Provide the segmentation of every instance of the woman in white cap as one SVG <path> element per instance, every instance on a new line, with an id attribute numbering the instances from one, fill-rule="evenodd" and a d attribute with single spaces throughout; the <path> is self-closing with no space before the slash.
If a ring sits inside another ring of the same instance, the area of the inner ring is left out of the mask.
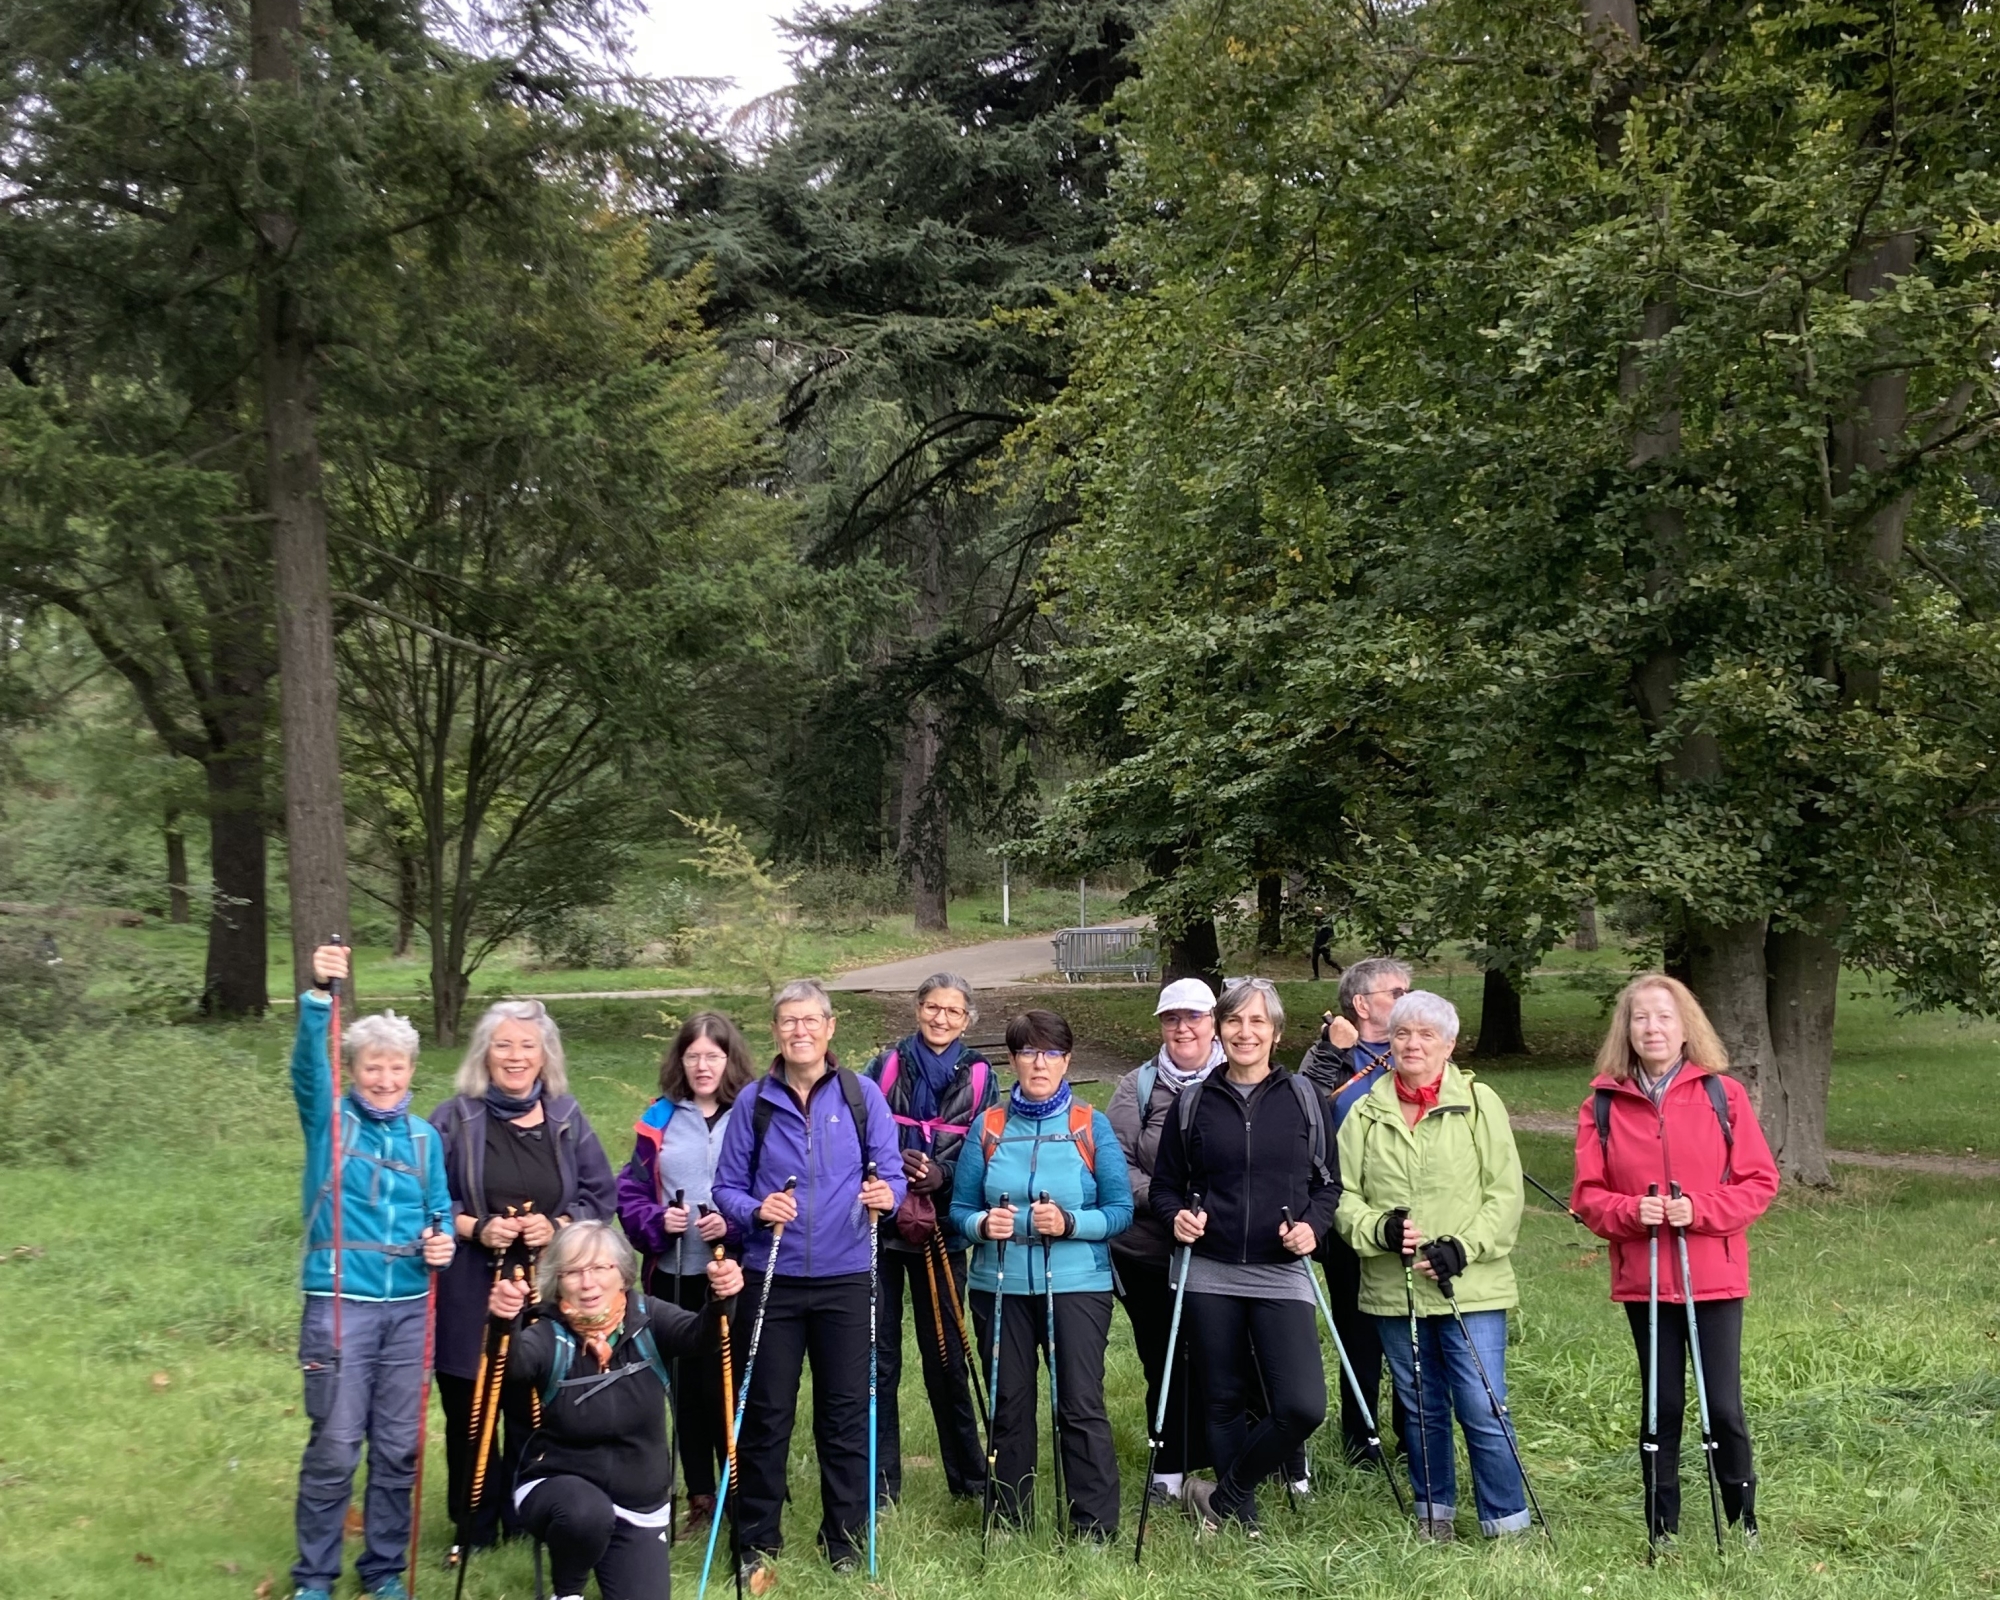
<path id="1" fill-rule="evenodd" d="M 1150 1430 L 1166 1373 L 1168 1333 L 1173 1303 L 1168 1271 L 1173 1247 L 1167 1228 L 1151 1214 L 1148 1195 L 1162 1131 L 1173 1117 L 1180 1094 L 1225 1059 L 1215 1028 L 1216 995 L 1200 978 L 1182 978 L 1165 985 L 1155 1005 L 1163 1042 L 1159 1053 L 1116 1083 L 1107 1114 L 1127 1160 L 1134 1199 L 1134 1224 L 1111 1241 L 1120 1292 L 1146 1379 L 1146 1423 Z M 1203 1403 L 1184 1341 L 1166 1412 L 1166 1424 L 1148 1495 L 1161 1504 L 1178 1504 L 1186 1473 L 1207 1465 Z"/>

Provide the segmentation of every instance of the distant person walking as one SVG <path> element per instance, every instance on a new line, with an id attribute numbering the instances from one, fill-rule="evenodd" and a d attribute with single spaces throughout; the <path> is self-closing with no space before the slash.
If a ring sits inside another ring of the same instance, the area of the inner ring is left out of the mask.
<path id="1" fill-rule="evenodd" d="M 1323 907 L 1314 907 L 1315 923 L 1310 954 L 1313 981 L 1320 981 L 1322 960 L 1329 966 L 1334 976 L 1340 977 L 1343 969 L 1333 953 L 1335 933 L 1331 920 Z"/>
<path id="2" fill-rule="evenodd" d="M 1309 1261 L 1339 1199 L 1326 1102 L 1312 1085 L 1271 1061 L 1285 1015 L 1274 984 L 1257 977 L 1227 984 L 1215 1012 L 1226 1064 L 1183 1092 L 1163 1135 L 1149 1194 L 1153 1213 L 1181 1245 L 1192 1246 L 1184 1314 L 1203 1368 L 1209 1448 L 1219 1476 L 1214 1483 L 1190 1475 L 1183 1487 L 1184 1504 L 1206 1532 L 1232 1521 L 1253 1534 L 1259 1530 L 1255 1494 L 1263 1480 L 1280 1472 L 1325 1418 L 1327 1399 Z"/>
<path id="3" fill-rule="evenodd" d="M 292 1570 L 296 1600 L 327 1600 L 342 1574 L 344 1525 L 363 1444 L 367 1445 L 368 1477 L 358 1575 L 365 1595 L 403 1600 L 424 1384 L 425 1323 L 430 1278 L 453 1259 L 453 1240 L 442 1224 L 450 1205 L 439 1138 L 429 1124 L 408 1114 L 419 1039 L 414 1026 L 390 1012 L 350 1022 L 340 1043 L 348 1086 L 336 1101 L 329 1043 L 332 1003 L 327 990 L 349 974 L 350 950 L 329 944 L 312 953 L 315 988 L 300 996 L 291 1065 L 292 1086 L 304 1136 L 305 1298 L 298 1347 L 310 1433 L 300 1470 L 295 1510 L 298 1557 Z"/>
<path id="4" fill-rule="evenodd" d="M 1169 1272 L 1176 1249 L 1170 1228 L 1151 1212 L 1150 1189 L 1161 1140 L 1183 1092 L 1206 1077 L 1225 1057 L 1215 1031 L 1215 995 L 1199 978 L 1183 978 L 1163 986 L 1154 1010 L 1163 1042 L 1157 1055 L 1117 1080 L 1106 1112 L 1126 1159 L 1134 1206 L 1133 1224 L 1111 1241 L 1117 1284 L 1146 1380 L 1146 1420 L 1158 1417 L 1161 1387 L 1170 1386 L 1160 1447 L 1146 1493 L 1158 1504 L 1179 1504 L 1186 1473 L 1208 1465 L 1205 1403 L 1190 1339 L 1183 1336 L 1171 1374 L 1166 1367 L 1174 1295 Z"/>
<path id="5" fill-rule="evenodd" d="M 1589 1228 L 1609 1242 L 1612 1299 L 1624 1305 L 1637 1347 L 1642 1394 L 1649 1380 L 1649 1249 L 1656 1232 L 1666 1247 L 1659 1252 L 1658 1299 L 1682 1312 L 1657 1318 L 1659 1434 L 1655 1439 L 1641 1422 L 1642 1484 L 1652 1538 L 1672 1538 L 1678 1531 L 1682 1501 L 1679 1474 L 1689 1345 L 1686 1303 L 1692 1289 L 1723 1512 L 1755 1537 L 1755 1478 L 1741 1382 L 1741 1344 L 1749 1280 L 1747 1229 L 1767 1210 L 1779 1187 L 1779 1173 L 1746 1091 L 1727 1071 L 1727 1052 L 1688 987 L 1658 972 L 1634 978 L 1621 993 L 1597 1059 L 1591 1094 L 1579 1110 L 1572 1206 Z M 1683 1281 L 1673 1233 L 1686 1238 L 1688 1281 Z"/>
<path id="6" fill-rule="evenodd" d="M 881 1225 L 878 1490 L 886 1502 L 898 1502 L 903 1492 L 899 1396 L 903 1351 L 903 1305 L 912 1304 L 919 1358 L 948 1489 L 955 1498 L 984 1501 L 986 1468 L 970 1385 L 970 1364 L 977 1354 L 960 1347 L 968 1257 L 941 1225 L 940 1209 L 948 1211 L 957 1161 L 969 1128 L 996 1100 L 998 1075 L 984 1053 L 964 1037 L 980 1015 L 970 983 L 952 972 L 939 972 L 922 981 L 915 996 L 915 1030 L 871 1060 L 865 1073 L 881 1090 L 896 1125 L 908 1194 L 895 1215 Z"/>
<path id="7" fill-rule="evenodd" d="M 618 1178 L 619 1217 L 626 1235 L 647 1258 L 642 1279 L 648 1297 L 693 1313 L 708 1304 L 707 1272 L 718 1242 L 732 1259 L 741 1258 L 741 1246 L 712 1200 L 715 1167 L 736 1099 L 756 1074 L 745 1041 L 730 1018 L 710 1010 L 684 1021 L 661 1060 L 659 1076 L 660 1094 L 636 1122 L 634 1152 Z M 679 1361 L 673 1399 L 690 1533 L 702 1531 L 715 1512 L 718 1475 L 727 1451 L 720 1344 L 712 1340 L 708 1347 Z"/>

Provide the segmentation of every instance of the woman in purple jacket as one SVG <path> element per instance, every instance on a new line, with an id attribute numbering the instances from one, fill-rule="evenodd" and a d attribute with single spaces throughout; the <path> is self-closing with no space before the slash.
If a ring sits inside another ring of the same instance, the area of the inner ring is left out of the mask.
<path id="1" fill-rule="evenodd" d="M 439 1282 L 435 1348 L 437 1383 L 445 1416 L 449 1506 L 459 1544 L 479 1548 L 518 1530 L 509 1494 L 494 1487 L 509 1484 L 532 1421 L 525 1410 L 502 1407 L 507 1426 L 498 1441 L 476 1518 L 472 1514 L 474 1392 L 488 1315 L 488 1296 L 497 1271 L 533 1273 L 533 1263 L 556 1229 L 574 1220 L 608 1220 L 615 1208 L 615 1181 L 607 1157 L 583 1110 L 567 1092 L 566 1063 L 559 1029 L 540 1001 L 507 1001 L 490 1006 L 475 1028 L 455 1081 L 456 1094 L 433 1110 L 429 1119 L 441 1136 L 459 1251 Z"/>
<path id="2" fill-rule="evenodd" d="M 635 1150 L 618 1179 L 619 1216 L 627 1236 L 646 1259 L 642 1282 L 648 1297 L 697 1312 L 705 1306 L 713 1247 L 728 1237 L 728 1222 L 712 1203 L 715 1166 L 739 1092 L 753 1080 L 754 1070 L 745 1041 L 733 1021 L 718 1012 L 701 1012 L 685 1021 L 660 1062 L 660 1094 L 635 1124 Z M 714 1513 L 718 1470 L 727 1452 L 720 1344 L 713 1350 L 677 1361 L 673 1401 L 685 1481 L 690 1534 L 701 1532 Z M 728 1252 L 740 1259 L 740 1246 Z"/>
<path id="3" fill-rule="evenodd" d="M 818 1540 L 837 1572 L 856 1571 L 868 1513 L 867 1385 L 871 1288 L 871 1235 L 878 1220 L 902 1204 L 906 1186 L 892 1114 L 875 1084 L 838 1066 L 829 1049 L 836 1025 L 826 989 L 809 978 L 786 985 L 773 1002 L 774 1031 L 780 1052 L 771 1072 L 738 1099 L 716 1168 L 714 1195 L 732 1230 L 745 1237 L 745 1305 L 758 1306 L 766 1273 L 774 1276 L 737 1453 L 738 1484 L 731 1491 L 744 1579 L 753 1594 L 765 1594 L 774 1580 L 767 1561 L 780 1550 L 787 1463 L 804 1363 L 810 1359 L 814 1384 L 814 1437 L 823 1500 Z M 772 1233 L 781 1223 L 785 1228 L 773 1262 Z"/>

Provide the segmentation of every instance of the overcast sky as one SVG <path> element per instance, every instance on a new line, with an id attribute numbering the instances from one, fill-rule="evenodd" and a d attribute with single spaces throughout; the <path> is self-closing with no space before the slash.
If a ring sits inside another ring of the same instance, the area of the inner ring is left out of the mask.
<path id="1" fill-rule="evenodd" d="M 628 18 L 636 66 L 650 75 L 732 78 L 737 86 L 724 97 L 729 105 L 738 105 L 790 82 L 789 39 L 781 34 L 774 19 L 793 12 L 797 0 L 645 0 L 646 14 Z"/>

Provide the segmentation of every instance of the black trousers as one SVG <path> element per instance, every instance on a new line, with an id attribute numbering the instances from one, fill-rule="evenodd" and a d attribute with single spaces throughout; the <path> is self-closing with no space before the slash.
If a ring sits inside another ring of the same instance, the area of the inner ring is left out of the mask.
<path id="1" fill-rule="evenodd" d="M 1208 1441 L 1219 1475 L 1213 1503 L 1218 1512 L 1247 1520 L 1255 1519 L 1255 1490 L 1260 1483 L 1294 1461 L 1308 1437 L 1324 1423 L 1327 1407 L 1326 1381 L 1317 1334 L 1316 1309 L 1311 1303 L 1189 1292 L 1183 1317 L 1194 1330 L 1197 1353 L 1206 1374 Z M 1251 1413 L 1261 1403 L 1266 1413 L 1253 1420 Z"/>
<path id="2" fill-rule="evenodd" d="M 1376 1319 L 1362 1312 L 1358 1305 L 1361 1276 L 1359 1256 L 1342 1239 L 1330 1232 L 1319 1252 L 1335 1326 L 1378 1425 L 1385 1452 L 1407 1434 L 1403 1405 L 1390 1385 L 1391 1417 L 1385 1418 L 1380 1410 L 1385 1364 Z M 1344 1453 L 1350 1465 L 1368 1460 L 1368 1428 L 1343 1375 L 1335 1373 L 1340 1395 L 1340 1419 Z"/>
<path id="3" fill-rule="evenodd" d="M 878 1463 L 880 1493 L 892 1501 L 902 1496 L 899 1391 L 903 1361 L 903 1307 L 906 1294 L 912 1303 L 922 1376 L 937 1430 L 940 1458 L 953 1496 L 984 1498 L 986 1471 L 965 1353 L 960 1347 L 958 1323 L 952 1312 L 953 1301 L 962 1304 L 967 1256 L 945 1252 L 942 1263 L 934 1246 L 918 1253 L 884 1248 L 879 1257 L 880 1283 L 878 1377 L 879 1442 Z"/>
<path id="4" fill-rule="evenodd" d="M 1639 1360 L 1642 1486 L 1656 1533 L 1677 1533 L 1681 1514 L 1680 1458 L 1688 1386 L 1689 1344 L 1684 1306 L 1664 1302 L 1659 1305 L 1658 1328 L 1660 1363 L 1658 1386 L 1659 1432 L 1657 1454 L 1649 1450 L 1644 1401 L 1648 1361 L 1648 1303 L 1625 1302 Z M 1725 1516 L 1733 1523 L 1747 1512 L 1754 1525 L 1754 1471 L 1741 1385 L 1741 1351 L 1744 1299 L 1697 1301 L 1696 1312 L 1712 1432 L 1717 1444 L 1717 1473 Z"/>
<path id="5" fill-rule="evenodd" d="M 1080 1534 L 1107 1539 L 1116 1535 L 1120 1508 L 1118 1467 L 1102 1383 L 1112 1301 L 1110 1292 L 1072 1292 L 1055 1294 L 1055 1372 L 1058 1428 L 1069 1526 Z M 1032 1517 L 1038 1448 L 1037 1416 L 1041 1408 L 1036 1365 L 1048 1352 L 1047 1302 L 1042 1295 L 1006 1294 L 1000 1354 L 995 1496 L 1000 1516 L 1024 1526 Z M 991 1372 L 995 1296 L 977 1290 L 970 1295 L 982 1360 Z"/>
<path id="6" fill-rule="evenodd" d="M 1182 1474 L 1208 1466 L 1205 1401 L 1200 1376 L 1200 1364 L 1192 1359 L 1192 1337 L 1184 1316 L 1170 1377 L 1166 1370 L 1174 1299 L 1167 1262 L 1137 1261 L 1122 1257 L 1116 1262 L 1122 1300 L 1146 1381 L 1144 1426 L 1150 1438 L 1164 1379 L 1169 1387 L 1165 1423 L 1154 1471 L 1164 1474 Z"/>
<path id="7" fill-rule="evenodd" d="M 755 1363 L 737 1457 L 741 1486 L 732 1492 L 742 1553 L 777 1553 L 782 1547 L 781 1516 L 788 1490 L 786 1470 L 804 1367 L 810 1359 L 813 1381 L 813 1439 L 819 1469 L 822 1510 L 818 1541 L 831 1560 L 854 1553 L 865 1537 L 868 1511 L 867 1472 L 869 1284 L 866 1273 L 826 1279 L 779 1276 L 774 1280 Z M 746 1308 L 732 1328 L 732 1358 L 739 1376 L 747 1357 L 764 1274 L 749 1272 L 739 1308 Z"/>
<path id="8" fill-rule="evenodd" d="M 613 1502 L 600 1488 L 579 1476 L 561 1475 L 542 1480 L 527 1496 L 520 1510 L 523 1527 L 548 1548 L 555 1595 L 582 1595 L 587 1578 L 595 1572 L 602 1600 L 667 1600 L 670 1582 L 669 1528 L 640 1528 L 615 1516 Z"/>
<path id="9" fill-rule="evenodd" d="M 674 1418 L 682 1470 L 682 1489 L 686 1495 L 716 1495 L 727 1439 L 720 1348 L 704 1356 L 681 1356 L 671 1363 L 675 1379 Z M 707 1279 L 700 1273 L 682 1273 L 677 1300 L 672 1272 L 654 1272 L 647 1292 L 656 1298 L 699 1313 L 708 1301 Z M 747 1338 L 747 1324 L 739 1336 Z"/>
<path id="10" fill-rule="evenodd" d="M 533 1426 L 529 1395 L 517 1388 L 505 1393 L 476 1516 L 471 1514 L 471 1495 L 477 1447 L 473 1431 L 476 1380 L 439 1372 L 436 1381 L 444 1416 L 448 1488 L 448 1512 L 458 1541 L 476 1549 L 493 1545 L 501 1536 L 514 1537 L 522 1529 L 512 1499 L 519 1458 Z"/>

